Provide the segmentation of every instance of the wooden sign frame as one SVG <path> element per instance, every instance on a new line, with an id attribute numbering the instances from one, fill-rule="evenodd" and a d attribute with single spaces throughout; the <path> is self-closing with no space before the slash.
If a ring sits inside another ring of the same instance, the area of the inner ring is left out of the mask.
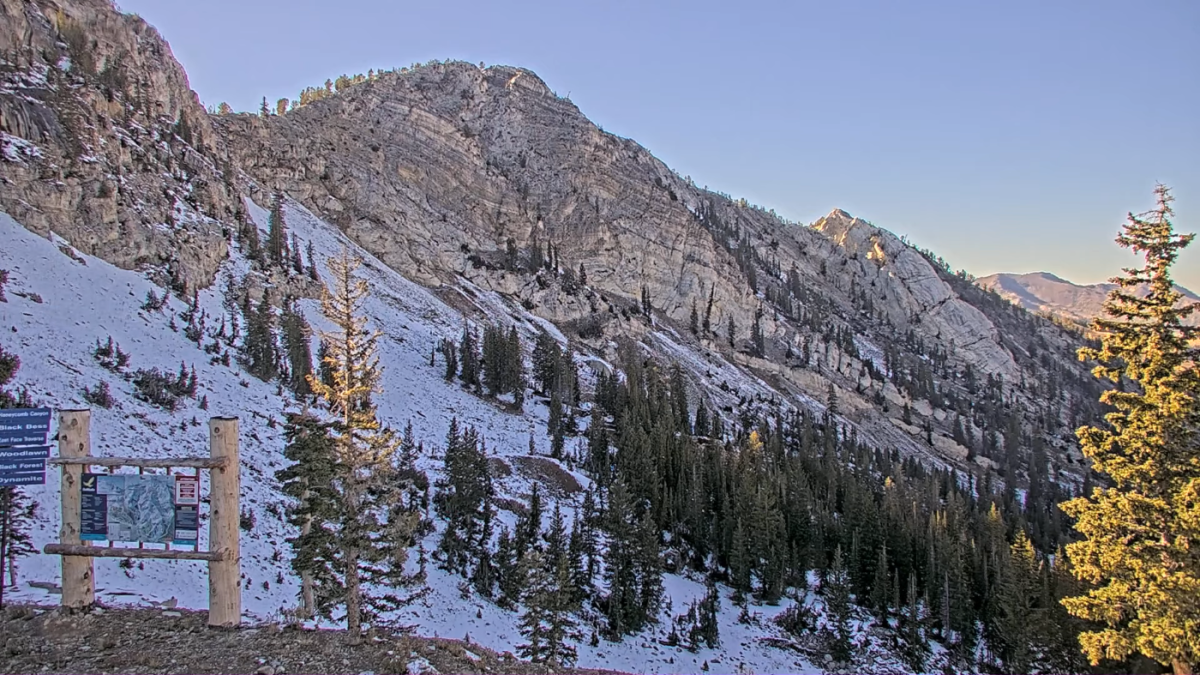
<path id="1" fill-rule="evenodd" d="M 93 557 L 146 558 L 207 561 L 209 581 L 209 627 L 233 628 L 240 625 L 241 608 L 239 518 L 240 472 L 237 417 L 214 417 L 209 420 L 210 456 L 186 458 L 133 458 L 91 457 L 90 452 L 90 410 L 64 410 L 59 413 L 58 439 L 59 457 L 49 459 L 48 464 L 62 467 L 61 487 L 62 519 L 59 543 L 45 545 L 44 553 L 62 555 L 62 607 L 73 610 L 86 610 L 95 604 Z M 81 539 L 81 481 L 85 466 L 156 468 L 190 468 L 210 470 L 209 551 L 198 551 L 113 547 L 96 547 Z"/>

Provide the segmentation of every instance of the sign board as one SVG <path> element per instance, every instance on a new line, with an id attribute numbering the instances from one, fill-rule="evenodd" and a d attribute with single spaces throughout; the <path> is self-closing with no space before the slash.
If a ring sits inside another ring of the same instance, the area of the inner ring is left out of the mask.
<path id="1" fill-rule="evenodd" d="M 51 410 L 47 408 L 18 408 L 14 409 L 0 409 L 0 487 L 8 487 L 45 484 L 46 462 L 50 449 L 46 444 L 50 426 Z M 37 447 L 10 447 L 31 445 Z"/>
<path id="2" fill-rule="evenodd" d="M 0 447 L 0 462 L 4 462 L 16 460 L 21 460 L 44 459 L 50 457 L 50 446 L 42 446 L 40 447 Z"/>
<path id="3" fill-rule="evenodd" d="M 44 472 L 21 474 L 0 474 L 0 487 L 13 487 L 31 485 L 45 485 L 45 473 Z"/>
<path id="4" fill-rule="evenodd" d="M 50 428 L 51 408 L 42 408 L 26 409 L 18 408 L 16 409 L 0 409 L 0 445 L 44 444 Z"/>
<path id="5" fill-rule="evenodd" d="M 176 475 L 175 480 L 174 519 L 174 531 L 172 543 L 179 545 L 198 545 L 200 489 L 198 476 L 190 476 Z"/>
<path id="6" fill-rule="evenodd" d="M 199 480 L 193 476 L 147 475 L 116 475 L 84 473 L 81 482 L 81 540 L 112 541 L 193 545 L 198 542 Z"/>

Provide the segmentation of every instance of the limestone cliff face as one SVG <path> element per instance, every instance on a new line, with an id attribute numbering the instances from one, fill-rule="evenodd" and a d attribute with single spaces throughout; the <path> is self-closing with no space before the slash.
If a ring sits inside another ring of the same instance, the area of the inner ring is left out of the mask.
<path id="1" fill-rule="evenodd" d="M 179 282 L 208 283 L 225 254 L 225 237 L 215 218 L 233 221 L 237 198 L 218 167 L 219 143 L 195 94 L 189 89 L 186 75 L 157 31 L 136 16 L 119 14 L 107 0 L 0 0 L 0 162 L 0 208 L 37 233 L 58 232 L 80 249 L 129 268 L 148 267 L 162 269 Z"/>
<path id="2" fill-rule="evenodd" d="M 998 331 L 985 314 L 957 296 L 922 255 L 890 233 L 838 209 L 819 221 L 813 226 L 842 248 L 851 259 L 852 273 L 861 278 L 866 285 L 889 290 L 888 298 L 880 306 L 894 325 L 915 324 L 926 334 L 957 352 L 983 372 L 1002 375 L 1011 380 L 1017 376 L 1018 370 L 1010 353 L 1002 347 Z"/>
<path id="3" fill-rule="evenodd" d="M 235 151 L 236 162 L 262 186 L 283 190 L 317 212 L 327 216 L 394 268 L 427 285 L 450 283 L 460 274 L 483 285 L 522 294 L 519 281 L 473 269 L 471 255 L 503 251 L 510 237 L 522 249 L 535 241 L 556 246 L 562 268 L 584 268 L 590 286 L 608 296 L 634 301 L 645 284 L 656 308 L 680 319 L 690 311 L 690 299 L 715 288 L 715 303 L 722 316 L 733 313 L 744 327 L 756 303 L 726 251 L 714 243 L 687 205 L 697 203 L 696 192 L 636 143 L 600 131 L 567 100 L 556 97 L 534 74 L 520 69 L 455 63 L 393 73 L 281 116 L 218 116 L 213 122 Z"/>

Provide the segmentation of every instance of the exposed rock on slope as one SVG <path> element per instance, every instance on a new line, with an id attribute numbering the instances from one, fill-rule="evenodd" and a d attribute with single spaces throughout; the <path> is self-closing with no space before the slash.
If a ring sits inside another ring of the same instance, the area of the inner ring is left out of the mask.
<path id="1" fill-rule="evenodd" d="M 1012 378 L 1018 373 L 1012 355 L 1001 346 L 997 329 L 985 314 L 956 295 L 938 275 L 926 259 L 891 233 L 876 227 L 841 210 L 836 210 L 817 222 L 815 228 L 841 246 L 851 258 L 858 274 L 873 288 L 882 287 L 891 291 L 891 296 L 882 307 L 890 322 L 897 326 L 912 323 L 922 325 L 926 333 L 956 349 L 984 372 Z"/>
<path id="2" fill-rule="evenodd" d="M 189 89 L 186 75 L 157 31 L 139 18 L 118 13 L 107 0 L 44 1 L 1 0 L 0 11 L 0 147 L 0 208 L 40 234 L 56 231 L 81 249 L 128 268 L 155 266 L 170 271 L 174 280 L 207 283 L 226 254 L 225 237 L 215 218 L 232 221 L 237 198 L 218 166 L 217 140 L 197 96 Z"/>

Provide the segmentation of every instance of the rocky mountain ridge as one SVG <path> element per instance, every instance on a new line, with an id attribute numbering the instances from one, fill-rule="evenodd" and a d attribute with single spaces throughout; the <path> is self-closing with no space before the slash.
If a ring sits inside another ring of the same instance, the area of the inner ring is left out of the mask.
<path id="1" fill-rule="evenodd" d="M 876 444 L 972 471 L 996 469 L 997 462 L 950 438 L 954 419 L 966 417 L 974 439 L 997 431 L 970 398 L 982 380 L 997 378 L 1008 402 L 1059 451 L 1053 466 L 1070 483 L 1082 475 L 1069 426 L 1095 399 L 1073 354 L 1074 338 L 1049 322 L 1024 315 L 884 230 L 837 209 L 811 227 L 786 223 L 767 210 L 692 185 L 635 142 L 604 132 L 527 69 L 449 62 L 387 72 L 281 115 L 207 114 L 161 36 L 139 18 L 118 14 L 106 0 L 2 0 L 0 119 L 5 161 L 0 161 L 0 207 L 36 233 L 61 235 L 79 249 L 126 268 L 147 270 L 182 292 L 211 283 L 245 219 L 240 196 L 266 203 L 277 190 L 330 221 L 393 269 L 422 284 L 476 320 L 495 320 L 494 309 L 480 303 L 469 287 L 496 291 L 563 329 L 582 351 L 610 357 L 615 337 L 639 339 L 661 359 L 677 358 L 679 348 L 712 364 L 686 368 L 696 388 L 732 418 L 741 408 L 778 402 L 820 409 L 832 390 L 847 420 Z M 767 384 L 763 390 L 730 388 L 732 375 Z M 552 263 L 534 270 L 535 251 Z"/>
<path id="2" fill-rule="evenodd" d="M 1103 306 L 1108 293 L 1117 287 L 1113 283 L 1103 283 L 1082 285 L 1073 283 L 1048 272 L 1036 272 L 1023 274 L 999 273 L 979 278 L 978 283 L 982 286 L 993 289 L 1005 299 L 1030 311 L 1054 314 L 1085 326 L 1094 318 L 1103 314 Z M 1189 290 L 1177 285 L 1176 290 L 1184 295 L 1184 301 L 1200 302 L 1200 296 Z M 1193 315 L 1184 321 L 1191 325 L 1200 325 L 1200 316 Z"/>

